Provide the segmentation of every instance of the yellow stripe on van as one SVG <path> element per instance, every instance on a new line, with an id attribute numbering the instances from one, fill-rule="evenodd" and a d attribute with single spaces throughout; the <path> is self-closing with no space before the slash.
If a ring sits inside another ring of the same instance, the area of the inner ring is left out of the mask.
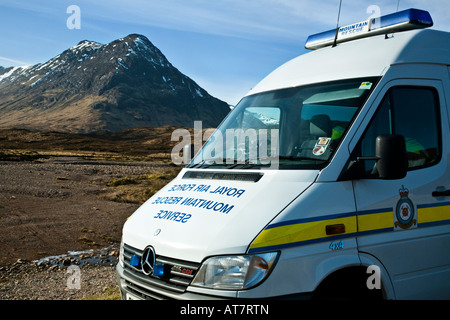
<path id="1" fill-rule="evenodd" d="M 393 211 L 389 211 L 385 212 L 379 212 L 368 214 L 364 214 L 358 215 L 358 231 L 361 232 L 372 231 L 376 230 L 389 228 L 393 228 Z"/>
<path id="2" fill-rule="evenodd" d="M 302 242 L 314 242 L 314 240 L 324 240 L 338 236 L 354 234 L 357 230 L 356 216 L 353 216 L 331 219 L 311 221 L 302 222 L 283 225 L 266 229 L 254 240 L 250 247 L 250 251 L 258 248 L 269 247 L 287 246 L 294 244 L 298 244 Z M 345 233 L 337 235 L 326 235 L 326 225 L 335 225 L 338 224 L 345 224 Z"/>
<path id="3" fill-rule="evenodd" d="M 270 225 L 258 235 L 249 248 L 249 253 L 270 250 L 275 250 L 342 238 L 356 236 L 360 236 L 378 233 L 394 231 L 394 212 L 389 208 L 375 210 L 368 210 L 357 213 L 338 214 L 333 216 L 326 216 L 315 218 L 294 220 Z M 450 202 L 444 202 L 417 206 L 418 227 L 427 227 L 435 225 L 450 224 Z M 326 225 L 345 224 L 345 233 L 334 235 L 326 235 Z"/>
<path id="4" fill-rule="evenodd" d="M 417 219 L 419 224 L 430 223 L 434 223 L 447 220 L 450 220 L 450 206 L 445 204 L 439 206 L 433 205 L 435 206 L 431 206 L 419 205 L 417 211 L 418 215 Z"/>

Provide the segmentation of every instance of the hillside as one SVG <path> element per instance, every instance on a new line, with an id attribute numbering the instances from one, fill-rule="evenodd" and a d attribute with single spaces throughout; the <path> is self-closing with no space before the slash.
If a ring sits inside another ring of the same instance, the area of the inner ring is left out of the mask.
<path id="1" fill-rule="evenodd" d="M 170 154 L 173 147 L 180 141 L 171 141 L 172 132 L 178 127 L 170 126 L 164 126 L 162 127 L 143 127 L 124 130 L 112 133 L 81 134 L 45 131 L 34 132 L 24 129 L 0 129 L 0 160 L 34 160 L 43 157 L 65 156 L 90 158 L 95 159 L 102 158 L 110 160 L 118 159 L 157 160 L 170 161 Z"/>
<path id="2" fill-rule="evenodd" d="M 169 62 L 162 52 L 143 35 L 133 34 L 104 45 L 96 42 L 84 40 L 44 63 L 25 67 L 0 68 L 0 128 L 16 128 L 77 133 L 89 133 L 101 131 L 115 132 L 126 129 L 138 127 L 158 127 L 168 125 L 186 127 L 193 127 L 194 120 L 203 120 L 203 127 L 216 127 L 230 110 L 226 103 L 210 95 L 189 77 L 183 74 Z"/>

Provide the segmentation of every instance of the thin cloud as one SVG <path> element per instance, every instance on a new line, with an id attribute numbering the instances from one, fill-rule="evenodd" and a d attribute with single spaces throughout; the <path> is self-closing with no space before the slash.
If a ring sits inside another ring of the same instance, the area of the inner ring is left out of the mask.
<path id="1" fill-rule="evenodd" d="M 14 59 L 13 59 L 6 57 L 0 56 L 0 61 L 5 61 L 9 63 L 13 63 L 15 65 L 21 65 L 26 66 L 30 65 L 30 63 Z M 1 66 L 1 62 L 0 64 Z"/>
<path id="2" fill-rule="evenodd" d="M 181 31 L 187 31 L 205 34 L 243 38 L 269 39 L 271 41 L 297 41 L 312 33 L 318 32 L 332 28 L 336 26 L 339 1 L 291 0 L 222 0 L 218 1 L 202 0 L 168 0 L 162 1 L 156 0 L 150 1 L 138 0 L 126 2 L 115 0 L 111 0 L 106 7 L 105 2 L 89 2 L 78 1 L 83 13 L 98 19 L 119 21 L 146 26 L 152 26 Z M 370 2 L 357 0 L 342 0 L 342 7 L 340 21 L 342 25 L 364 20 L 369 18 L 370 14 L 367 10 L 369 6 L 374 5 L 379 6 L 381 14 L 396 12 L 398 0 L 371 0 Z M 438 20 L 444 20 L 437 17 L 450 10 L 450 3 L 446 0 L 400 0 L 399 10 L 412 7 L 434 10 Z"/>
<path id="3" fill-rule="evenodd" d="M 206 0 L 136 0 L 124 2 L 120 0 L 100 1 L 77 0 L 77 4 L 81 9 L 82 17 L 86 23 L 113 23 L 118 21 L 132 25 L 151 26 L 180 31 L 188 31 L 204 34 L 233 37 L 248 39 L 267 39 L 271 41 L 290 42 L 305 38 L 309 34 L 326 30 L 335 27 L 340 0 L 330 1 L 302 0 L 220 0 L 216 1 Z M 364 20 L 370 16 L 366 9 L 371 5 L 379 6 L 382 15 L 394 12 L 397 8 L 398 0 L 373 0 L 369 1 L 351 0 L 342 0 L 342 7 L 340 20 L 342 25 Z M 445 28 L 450 25 L 445 18 L 445 13 L 450 11 L 450 0 L 400 0 L 399 6 L 400 10 L 412 7 L 429 10 L 437 23 Z M 19 2 L 10 0 L 5 0 L 4 5 L 61 17 L 65 17 L 66 13 L 60 10 L 63 6 L 55 7 L 54 2 L 47 0 L 34 1 L 24 0 Z"/>
<path id="4" fill-rule="evenodd" d="M 211 1 L 197 0 L 187 1 L 171 0 L 169 1 L 136 1 L 124 3 L 117 1 L 111 1 L 111 5 L 105 8 L 97 2 L 85 5 L 91 8 L 87 12 L 94 18 L 105 20 L 113 20 L 136 24 L 207 34 L 242 38 L 268 36 L 285 38 L 290 36 L 291 31 L 285 26 L 281 15 L 274 15 L 275 8 L 265 6 L 267 0 L 251 1 L 239 1 L 233 0 Z M 83 4 L 79 6 L 83 9 Z"/>

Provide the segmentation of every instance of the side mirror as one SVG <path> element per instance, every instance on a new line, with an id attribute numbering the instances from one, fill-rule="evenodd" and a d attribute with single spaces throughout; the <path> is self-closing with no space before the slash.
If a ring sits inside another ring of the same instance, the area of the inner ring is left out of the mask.
<path id="1" fill-rule="evenodd" d="M 376 138 L 376 156 L 372 157 L 358 157 L 353 160 L 349 160 L 347 167 L 341 174 L 338 180 L 351 180 L 360 179 L 364 177 L 363 169 L 361 164 L 365 161 L 372 160 L 376 160 L 376 168 L 381 179 L 389 180 L 400 179 L 404 178 L 407 174 L 408 164 L 405 139 L 400 135 L 384 134 L 386 135 L 381 135 Z"/>
<path id="2" fill-rule="evenodd" d="M 376 140 L 376 148 L 377 168 L 380 178 L 389 180 L 405 178 L 407 172 L 408 164 L 405 140 L 403 136 L 386 134 L 378 136 Z"/>

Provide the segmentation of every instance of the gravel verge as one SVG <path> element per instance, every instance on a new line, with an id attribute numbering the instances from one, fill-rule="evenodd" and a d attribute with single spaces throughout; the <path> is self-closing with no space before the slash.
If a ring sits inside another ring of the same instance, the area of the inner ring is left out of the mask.
<path id="1" fill-rule="evenodd" d="M 115 272 L 115 265 L 117 261 L 117 249 L 106 249 L 95 253 L 88 251 L 52 257 L 31 261 L 19 259 L 11 265 L 0 267 L 0 300 L 47 300 L 108 299 L 120 299 Z"/>

